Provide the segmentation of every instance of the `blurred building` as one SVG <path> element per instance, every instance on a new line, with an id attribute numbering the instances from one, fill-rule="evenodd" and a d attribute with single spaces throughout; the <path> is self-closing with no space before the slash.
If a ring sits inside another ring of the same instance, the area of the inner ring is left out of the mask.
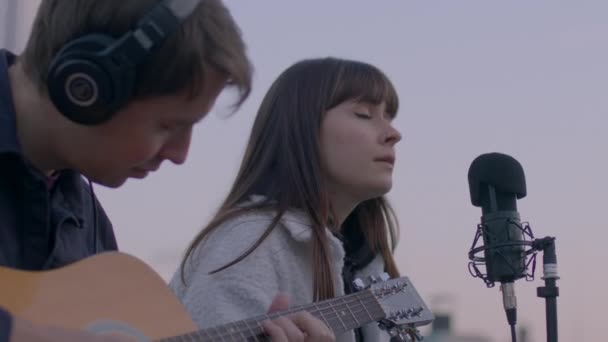
<path id="1" fill-rule="evenodd" d="M 483 336 L 462 334 L 456 334 L 453 330 L 451 324 L 452 316 L 446 313 L 436 312 L 435 317 L 430 334 L 429 334 L 424 338 L 424 342 L 493 342 L 488 338 Z"/>
<path id="2" fill-rule="evenodd" d="M 517 341 L 520 342 L 530 342 L 531 340 L 529 335 L 528 329 L 526 325 L 521 325 L 519 329 L 518 330 Z"/>

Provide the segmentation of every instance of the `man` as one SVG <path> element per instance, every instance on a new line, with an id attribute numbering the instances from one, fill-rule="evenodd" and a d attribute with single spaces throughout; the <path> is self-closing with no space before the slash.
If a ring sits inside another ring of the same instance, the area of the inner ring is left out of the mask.
<path id="1" fill-rule="evenodd" d="M 129 178 L 141 178 L 158 169 L 165 159 L 179 165 L 186 161 L 193 126 L 209 112 L 219 94 L 226 86 L 235 87 L 239 94 L 237 107 L 246 99 L 250 90 L 252 69 L 238 27 L 220 0 L 168 0 L 103 0 L 42 0 L 23 54 L 16 56 L 7 51 L 0 52 L 0 265 L 27 270 L 43 270 L 61 267 L 99 252 L 117 250 L 113 228 L 92 190 L 91 182 L 118 188 Z M 0 342 L 11 341 L 55 340 L 64 341 L 94 338 L 83 333 L 32 325 L 0 309 Z M 282 318 L 268 323 L 265 329 L 274 341 L 334 340 L 327 327 L 307 313 L 300 313 L 289 319 Z M 272 309 L 286 309 L 285 300 L 278 297 Z"/>

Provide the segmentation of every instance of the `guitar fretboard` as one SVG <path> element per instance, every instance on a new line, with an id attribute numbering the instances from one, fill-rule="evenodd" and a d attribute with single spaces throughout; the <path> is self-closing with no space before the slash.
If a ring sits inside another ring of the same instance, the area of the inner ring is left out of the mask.
<path id="1" fill-rule="evenodd" d="M 197 331 L 183 335 L 163 339 L 158 342 L 202 342 L 267 341 L 261 322 L 305 310 L 324 322 L 336 335 L 360 327 L 365 324 L 382 319 L 385 315 L 382 308 L 370 290 L 365 290 L 350 295 L 305 305 L 297 306 L 283 312 L 259 316 L 246 320 L 239 321 Z"/>

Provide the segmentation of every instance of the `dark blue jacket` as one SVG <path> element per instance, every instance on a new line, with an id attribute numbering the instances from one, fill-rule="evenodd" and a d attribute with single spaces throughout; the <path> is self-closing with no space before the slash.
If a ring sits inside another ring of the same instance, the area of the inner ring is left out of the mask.
<path id="1" fill-rule="evenodd" d="M 51 188 L 49 186 L 47 177 L 30 165 L 22 154 L 16 132 L 15 113 L 8 76 L 7 69 L 16 59 L 9 51 L 0 50 L 0 266 L 31 270 L 42 270 L 60 267 L 102 251 L 118 249 L 111 223 L 86 182 L 79 173 L 71 170 L 62 170 Z"/>
<path id="2" fill-rule="evenodd" d="M 78 172 L 63 169 L 50 187 L 47 177 L 30 165 L 22 154 L 16 131 L 15 113 L 8 76 L 8 67 L 15 62 L 15 56 L 4 50 L 0 50 L 0 266 L 29 270 L 44 270 L 60 267 L 82 259 L 101 251 L 116 250 L 117 246 L 112 226 L 109 220 L 90 187 Z M 11 322 L 10 316 L 0 308 L 0 342 L 8 341 Z"/>

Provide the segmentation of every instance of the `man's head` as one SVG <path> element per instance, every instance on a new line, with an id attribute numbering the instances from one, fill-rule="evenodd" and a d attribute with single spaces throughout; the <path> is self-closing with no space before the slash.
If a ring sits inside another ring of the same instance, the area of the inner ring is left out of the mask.
<path id="1" fill-rule="evenodd" d="M 156 51 L 136 69 L 131 99 L 108 120 L 95 125 L 86 126 L 67 119 L 50 101 L 47 83 L 52 61 L 66 44 L 86 34 L 103 34 L 115 38 L 134 28 L 137 22 L 157 4 L 159 0 L 69 0 L 42 0 L 28 42 L 19 60 L 25 75 L 41 97 L 48 102 L 50 111 L 41 111 L 41 122 L 58 134 L 49 134 L 59 165 L 77 170 L 95 182 L 113 187 L 120 186 L 128 177 L 143 177 L 147 171 L 155 170 L 165 158 L 179 165 L 185 161 L 190 141 L 192 126 L 209 112 L 219 94 L 227 85 L 236 87 L 239 92 L 238 106 L 245 100 L 250 91 L 252 70 L 239 29 L 220 0 L 201 0 L 192 13 L 174 33 L 169 34 Z"/>

